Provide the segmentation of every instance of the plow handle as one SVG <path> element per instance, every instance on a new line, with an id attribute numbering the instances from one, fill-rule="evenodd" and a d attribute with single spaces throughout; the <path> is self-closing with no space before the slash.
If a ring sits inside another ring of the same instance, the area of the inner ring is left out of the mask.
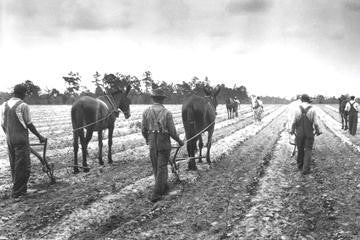
<path id="1" fill-rule="evenodd" d="M 49 164 L 46 157 L 47 145 L 47 137 L 43 143 L 34 144 L 30 144 L 30 148 L 31 153 L 35 155 L 40 161 L 43 166 L 44 172 L 46 172 L 46 173 L 50 179 L 51 183 L 55 183 L 55 178 L 53 172 L 54 172 L 54 168 L 53 165 L 49 165 Z M 32 148 L 31 147 L 32 146 L 43 146 L 43 154 L 42 156 Z"/>

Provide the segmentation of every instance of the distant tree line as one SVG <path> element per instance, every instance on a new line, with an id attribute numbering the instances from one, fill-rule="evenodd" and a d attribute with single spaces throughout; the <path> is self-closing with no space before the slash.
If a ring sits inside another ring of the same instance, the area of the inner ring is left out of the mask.
<path id="1" fill-rule="evenodd" d="M 85 86 L 80 85 L 82 79 L 79 73 L 75 72 L 70 72 L 62 78 L 66 87 L 65 91 L 62 92 L 55 88 L 49 89 L 42 89 L 29 79 L 22 83 L 27 87 L 28 92 L 26 101 L 31 104 L 57 104 L 71 104 L 80 96 L 86 95 L 96 97 L 104 95 L 104 84 L 110 86 L 116 82 L 119 86 L 124 87 L 130 84 L 132 89 L 129 95 L 133 104 L 151 104 L 151 93 L 154 88 L 161 87 L 167 96 L 166 103 L 173 104 L 180 104 L 188 97 L 193 94 L 204 96 L 203 88 L 210 85 L 210 80 L 206 77 L 202 80 L 195 76 L 188 82 L 184 81 L 178 84 L 168 83 L 164 81 L 157 81 L 153 79 L 150 71 L 146 71 L 140 80 L 138 77 L 119 73 L 106 74 L 102 75 L 97 71 L 93 76 L 93 83 L 95 87 L 95 91 L 91 91 Z M 242 85 L 230 88 L 221 83 L 221 90 L 218 96 L 218 101 L 220 104 L 225 103 L 226 97 L 237 97 L 243 103 L 250 103 L 246 87 Z M 275 97 L 262 97 L 264 103 L 286 103 L 290 101 L 283 98 Z M 0 92 L 0 103 L 5 101 L 12 95 L 9 93 Z"/>

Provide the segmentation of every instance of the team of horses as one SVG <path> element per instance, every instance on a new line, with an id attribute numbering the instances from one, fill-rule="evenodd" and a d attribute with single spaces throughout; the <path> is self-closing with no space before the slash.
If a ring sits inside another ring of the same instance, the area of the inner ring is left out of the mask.
<path id="1" fill-rule="evenodd" d="M 102 157 L 103 137 L 103 131 L 108 129 L 108 163 L 112 164 L 112 139 L 116 119 L 119 115 L 119 108 L 122 112 L 127 120 L 130 116 L 130 100 L 128 96 L 131 86 L 121 88 L 115 85 L 110 88 L 106 88 L 104 95 L 97 98 L 87 96 L 83 96 L 74 102 L 71 109 L 71 116 L 73 131 L 74 162 L 73 169 L 74 173 L 79 173 L 78 157 L 79 143 L 79 138 L 82 149 L 82 167 L 84 172 L 88 172 L 89 168 L 87 162 L 87 147 L 92 137 L 94 131 L 98 131 L 98 145 L 99 149 L 98 156 L 98 160 L 100 165 L 104 164 Z M 205 95 L 204 97 L 194 95 L 186 99 L 182 106 L 182 117 L 186 139 L 189 139 L 186 145 L 189 158 L 188 166 L 189 170 L 196 170 L 195 153 L 199 151 L 198 161 L 202 162 L 202 149 L 204 146 L 202 136 L 206 131 L 208 136 L 207 143 L 206 161 L 210 165 L 211 163 L 210 152 L 215 124 L 216 110 L 218 104 L 217 97 L 220 91 L 220 86 L 213 87 L 207 86 L 203 88 Z M 237 103 L 232 103 L 231 110 L 232 114 L 237 113 Z"/>
<path id="2" fill-rule="evenodd" d="M 231 119 L 235 117 L 238 117 L 238 109 L 239 105 L 238 102 L 236 102 L 234 98 L 230 97 L 228 97 L 228 99 L 227 97 L 225 101 L 228 117 L 228 119 Z"/>

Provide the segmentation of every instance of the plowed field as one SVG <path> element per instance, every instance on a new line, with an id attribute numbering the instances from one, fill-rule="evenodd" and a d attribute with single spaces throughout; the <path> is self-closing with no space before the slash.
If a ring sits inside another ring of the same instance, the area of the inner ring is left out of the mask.
<path id="1" fill-rule="evenodd" d="M 4 135 L 0 136 L 0 239 L 360 239 L 360 211 L 359 204 L 360 182 L 359 167 L 360 145 L 359 138 L 353 137 L 341 129 L 337 113 L 333 106 L 316 106 L 320 119 L 323 134 L 315 139 L 311 174 L 304 176 L 297 171 L 295 158 L 291 158 L 292 147 L 288 142 L 288 134 L 285 129 L 288 107 L 284 105 L 265 105 L 262 123 L 255 123 L 250 106 L 242 105 L 237 119 L 227 119 L 225 106 L 219 105 L 211 152 L 213 164 L 211 169 L 206 163 L 198 164 L 199 171 L 193 172 L 186 171 L 186 161 L 180 162 L 180 173 L 181 183 L 176 183 L 170 173 L 171 190 L 162 201 L 152 204 L 148 199 L 153 183 L 152 171 L 147 148 L 140 131 L 141 114 L 147 106 L 131 106 L 132 117 L 126 121 L 122 115 L 116 121 L 113 145 L 113 165 L 108 165 L 104 156 L 105 165 L 100 167 L 97 161 L 97 140 L 96 133 L 89 145 L 89 173 L 72 174 L 72 132 L 70 118 L 70 106 L 31 106 L 34 124 L 42 134 L 49 138 L 48 159 L 55 165 L 56 184 L 51 186 L 37 159 L 32 158 L 32 170 L 29 186 L 29 193 L 16 202 L 11 197 L 11 178 Z M 178 132 L 184 139 L 180 105 L 168 105 L 168 109 L 172 111 Z M 186 157 L 185 147 L 181 149 L 178 157 Z M 107 136 L 104 141 L 104 152 L 107 151 Z M 32 143 L 37 140 L 31 136 Z"/>

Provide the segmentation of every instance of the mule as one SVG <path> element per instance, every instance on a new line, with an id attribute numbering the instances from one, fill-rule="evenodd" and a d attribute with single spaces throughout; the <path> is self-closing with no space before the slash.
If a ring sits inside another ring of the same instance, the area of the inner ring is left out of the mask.
<path id="1" fill-rule="evenodd" d="M 206 159 L 208 164 L 211 165 L 210 152 L 212 141 L 212 137 L 214 130 L 216 114 L 216 110 L 218 103 L 216 97 L 220 91 L 220 87 L 218 86 L 213 89 L 210 87 L 204 87 L 205 97 L 202 97 L 194 95 L 190 97 L 183 103 L 182 108 L 182 118 L 185 131 L 186 139 L 190 139 L 195 136 L 203 130 L 207 131 L 208 135 L 207 148 Z M 202 162 L 202 154 L 203 142 L 201 134 L 192 140 L 187 142 L 187 151 L 190 158 L 188 165 L 188 170 L 197 170 L 195 159 L 196 145 L 198 140 L 199 154 L 199 162 Z"/>
<path id="2" fill-rule="evenodd" d="M 342 126 L 341 129 L 347 130 L 348 128 L 348 115 L 346 111 L 345 112 L 345 107 L 348 101 L 347 97 L 343 95 L 342 94 L 340 98 L 338 98 L 339 102 L 339 113 L 341 118 L 341 122 Z"/>
<path id="3" fill-rule="evenodd" d="M 127 120 L 130 116 L 130 100 L 127 96 L 132 86 L 127 86 L 126 89 L 114 88 L 108 90 L 106 95 L 95 98 L 88 96 L 83 96 L 74 102 L 71 109 L 71 116 L 73 131 L 74 164 L 73 169 L 75 173 L 79 173 L 78 162 L 78 143 L 79 137 L 82 148 L 82 165 L 85 173 L 89 171 L 87 160 L 87 147 L 92 137 L 94 131 L 98 131 L 98 145 L 99 149 L 98 156 L 99 164 L 103 165 L 104 163 L 102 159 L 103 135 L 103 130 L 108 129 L 108 162 L 109 164 L 113 163 L 111 150 L 112 148 L 112 140 L 115 122 L 116 119 L 119 115 L 119 108 L 122 112 Z M 84 129 L 86 129 L 86 137 L 84 134 Z"/>
<path id="4" fill-rule="evenodd" d="M 228 119 L 234 118 L 236 116 L 237 118 L 237 114 L 238 104 L 233 98 L 230 97 L 225 100 L 228 115 Z"/>

